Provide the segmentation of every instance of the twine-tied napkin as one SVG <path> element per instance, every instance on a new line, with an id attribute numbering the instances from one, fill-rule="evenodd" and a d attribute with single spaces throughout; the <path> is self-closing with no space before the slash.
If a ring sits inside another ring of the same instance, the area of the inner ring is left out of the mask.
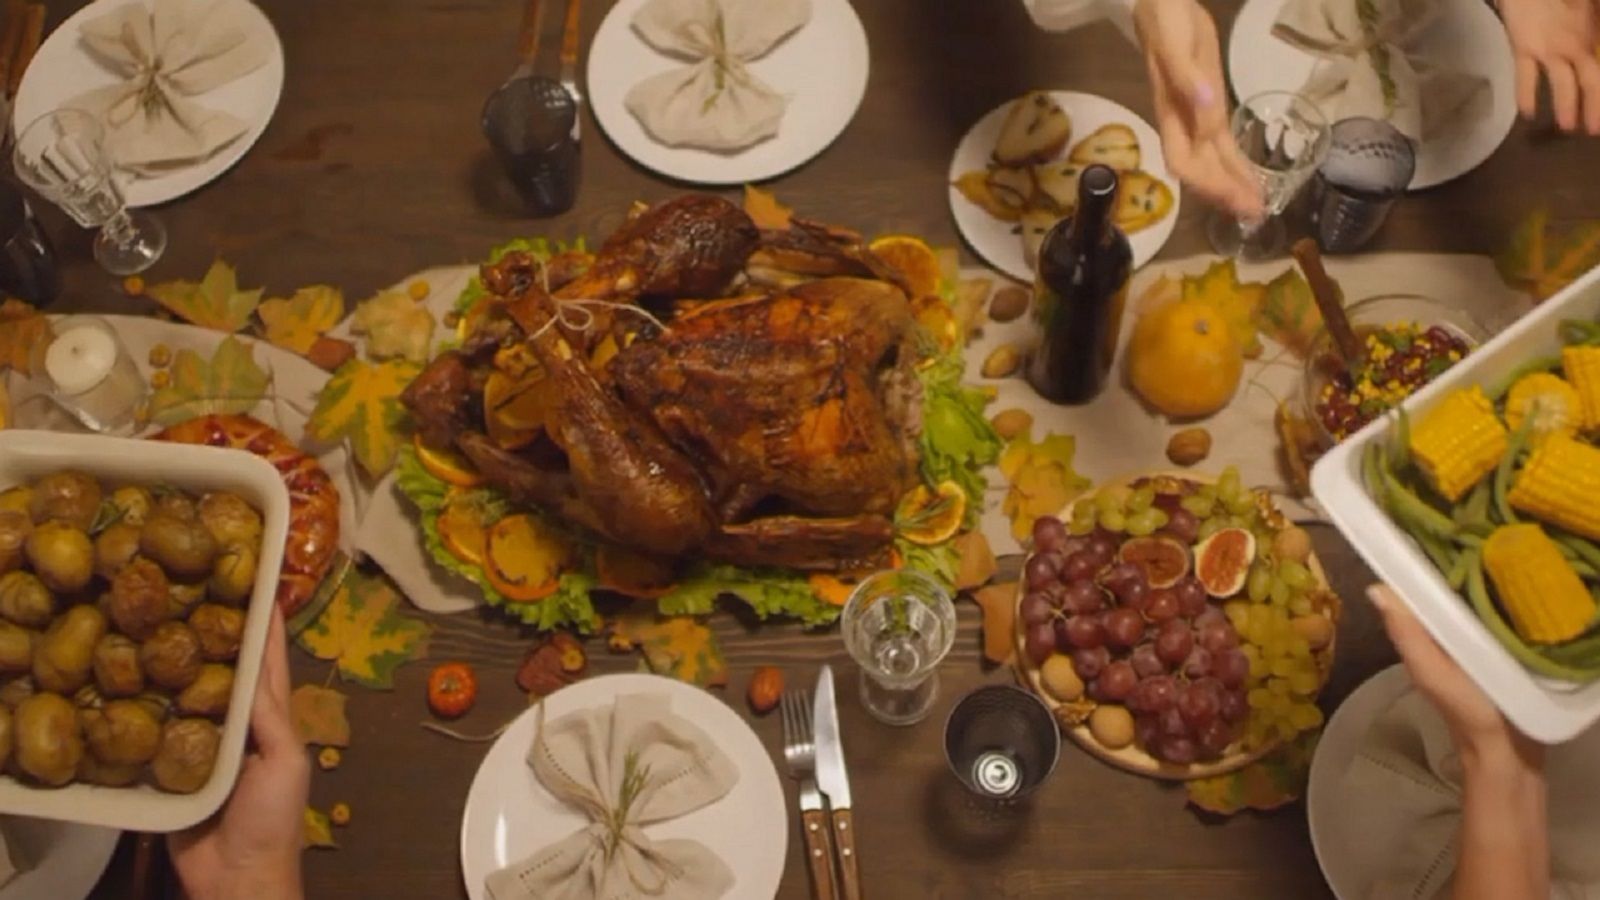
<path id="1" fill-rule="evenodd" d="M 1444 900 L 1449 897 L 1456 866 L 1462 807 L 1460 761 L 1446 725 L 1431 704 L 1414 690 L 1403 695 L 1373 723 L 1339 788 L 1341 854 L 1350 868 L 1365 871 L 1371 886 L 1365 900 Z M 1600 897 L 1600 820 L 1592 799 L 1600 794 L 1600 768 L 1593 765 L 1599 730 L 1566 744 L 1547 748 L 1552 898 Z"/>
<path id="2" fill-rule="evenodd" d="M 1273 35 L 1319 59 L 1300 92 L 1316 103 L 1331 123 L 1350 117 L 1367 117 L 1386 121 L 1416 142 L 1434 139 L 1470 114 L 1477 102 L 1488 97 L 1489 81 L 1480 75 L 1448 69 L 1422 49 L 1418 39 L 1437 19 L 1447 0 L 1287 0 L 1274 26 Z"/>
<path id="3" fill-rule="evenodd" d="M 744 148 L 776 135 L 787 106 L 788 98 L 752 74 L 747 64 L 765 54 L 808 21 L 811 13 L 810 0 L 650 0 L 635 15 L 631 24 L 642 39 L 661 52 L 688 61 L 688 65 L 651 76 L 629 90 L 624 104 L 653 138 L 663 144 L 726 152 Z"/>
<path id="4" fill-rule="evenodd" d="M 89 91 L 64 104 L 96 115 L 105 124 L 111 153 L 120 167 L 139 175 L 155 175 L 206 159 L 245 134 L 250 125 L 226 110 L 210 108 L 195 99 L 262 66 L 270 56 L 270 41 L 253 29 L 244 5 L 206 0 L 155 0 L 150 8 L 135 0 L 84 23 L 79 35 L 90 54 L 122 79 L 115 84 Z"/>
<path id="5" fill-rule="evenodd" d="M 611 704 L 570 713 L 547 725 L 542 721 L 527 760 L 541 784 L 556 797 L 586 815 L 592 823 L 514 865 L 490 874 L 485 884 L 491 900 L 714 900 L 730 890 L 734 878 L 726 864 L 702 843 L 684 839 L 652 840 L 643 828 L 693 812 L 725 797 L 738 781 L 738 769 L 702 729 L 671 712 L 669 696 L 655 694 L 621 695 Z"/>

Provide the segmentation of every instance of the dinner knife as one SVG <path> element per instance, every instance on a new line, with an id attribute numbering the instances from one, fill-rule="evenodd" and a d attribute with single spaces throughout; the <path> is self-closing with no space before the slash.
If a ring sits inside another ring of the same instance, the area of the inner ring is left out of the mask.
<path id="1" fill-rule="evenodd" d="M 839 860 L 840 888 L 844 900 L 862 900 L 852 816 L 852 802 L 837 713 L 833 675 L 830 665 L 824 665 L 818 677 L 813 710 L 813 728 L 816 744 L 816 776 L 819 787 L 829 800 L 833 837 Z"/>

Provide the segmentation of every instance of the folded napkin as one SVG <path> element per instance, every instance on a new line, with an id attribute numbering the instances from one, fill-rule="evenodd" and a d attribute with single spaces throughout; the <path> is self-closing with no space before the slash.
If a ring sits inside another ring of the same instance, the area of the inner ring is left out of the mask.
<path id="1" fill-rule="evenodd" d="M 1341 785 L 1340 804 L 1344 855 L 1358 864 L 1364 862 L 1370 881 L 1369 900 L 1447 900 L 1458 852 L 1456 839 L 1461 817 L 1461 769 L 1450 734 L 1435 708 L 1416 691 L 1407 692 L 1375 720 Z M 1600 794 L 1600 768 L 1594 765 L 1600 731 L 1592 731 L 1570 743 L 1547 749 L 1553 897 L 1580 898 L 1600 896 L 1600 812 L 1592 800 Z"/>
<path id="2" fill-rule="evenodd" d="M 777 134 L 788 99 L 751 73 L 746 63 L 759 58 L 810 19 L 810 0 L 650 0 L 634 15 L 632 26 L 647 43 L 666 54 L 691 61 L 690 65 L 660 73 L 635 85 L 624 98 L 626 107 L 654 139 L 668 145 L 723 151 L 739 150 Z"/>
<path id="3" fill-rule="evenodd" d="M 1331 122 L 1357 116 L 1385 120 L 1415 141 L 1431 140 L 1468 115 L 1475 102 L 1488 96 L 1489 80 L 1473 73 L 1448 70 L 1418 48 L 1418 37 L 1437 19 L 1447 0 L 1287 0 L 1274 26 L 1273 35 L 1319 58 L 1301 93 L 1316 103 Z"/>
<path id="4" fill-rule="evenodd" d="M 542 720 L 528 760 L 540 783 L 556 797 L 586 814 L 592 824 L 522 861 L 487 876 L 486 887 L 491 900 L 714 900 L 730 890 L 734 878 L 725 864 L 707 847 L 690 839 L 652 840 L 641 828 L 690 813 L 724 797 L 738 781 L 738 769 L 701 729 L 671 712 L 668 696 L 638 693 L 618 697 L 612 705 L 575 712 L 546 725 Z"/>
<path id="5" fill-rule="evenodd" d="M 148 176 L 205 159 L 244 135 L 249 124 L 228 112 L 204 106 L 194 98 L 242 76 L 263 65 L 269 57 L 269 41 L 253 31 L 243 4 L 195 0 L 154 0 L 151 8 L 135 0 L 84 23 L 79 35 L 90 53 L 123 79 L 118 83 L 86 92 L 64 104 L 95 114 L 106 124 L 109 146 L 120 168 Z"/>

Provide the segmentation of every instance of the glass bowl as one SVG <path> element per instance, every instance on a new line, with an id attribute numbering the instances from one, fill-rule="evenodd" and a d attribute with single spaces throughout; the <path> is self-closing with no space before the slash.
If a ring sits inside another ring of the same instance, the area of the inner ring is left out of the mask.
<path id="1" fill-rule="evenodd" d="M 1414 324 L 1423 332 L 1435 327 L 1441 328 L 1460 340 L 1470 351 L 1477 348 L 1488 336 L 1483 326 L 1466 311 L 1420 295 L 1390 294 L 1366 298 L 1348 306 L 1346 312 L 1358 337 L 1364 339 L 1374 332 L 1399 324 Z M 1318 409 L 1318 400 L 1326 386 L 1335 378 L 1342 368 L 1328 332 L 1324 327 L 1313 340 L 1305 362 L 1301 393 L 1303 412 L 1312 425 L 1323 449 L 1331 448 L 1340 440 L 1328 427 Z M 1406 396 L 1439 375 L 1435 373 L 1406 392 Z M 1382 414 L 1382 409 L 1368 419 Z"/>

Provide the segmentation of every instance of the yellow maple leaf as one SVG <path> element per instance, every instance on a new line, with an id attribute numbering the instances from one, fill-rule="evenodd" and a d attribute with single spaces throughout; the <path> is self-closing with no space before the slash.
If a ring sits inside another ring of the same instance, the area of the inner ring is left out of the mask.
<path id="1" fill-rule="evenodd" d="M 1248 808 L 1265 812 L 1281 807 L 1297 799 L 1305 790 L 1311 761 L 1321 729 L 1302 733 L 1294 740 L 1269 753 L 1258 761 L 1227 775 L 1187 781 L 1186 785 L 1189 803 L 1205 811 L 1220 815 L 1232 815 Z"/>
<path id="2" fill-rule="evenodd" d="M 346 713 L 346 695 L 334 689 L 308 683 L 295 689 L 290 698 L 291 717 L 297 733 L 304 743 L 348 748 L 350 740 L 350 727 Z"/>
<path id="3" fill-rule="evenodd" d="M 344 302 L 342 294 L 337 288 L 324 285 L 316 285 L 299 289 L 290 298 L 272 298 L 262 301 L 256 312 L 262 323 L 264 337 L 271 343 L 302 355 L 307 354 L 322 335 L 337 324 L 344 317 Z"/>
<path id="4" fill-rule="evenodd" d="M 330 818 L 327 813 L 308 807 L 303 810 L 302 831 L 302 848 L 312 848 L 337 849 L 338 845 L 333 838 Z"/>
<path id="5" fill-rule="evenodd" d="M 260 288 L 242 292 L 238 286 L 236 269 L 218 258 L 198 283 L 185 280 L 176 280 L 149 286 L 145 292 L 161 305 L 181 318 L 196 325 L 232 333 L 245 326 L 258 305 L 263 292 Z"/>
<path id="6" fill-rule="evenodd" d="M 33 353 L 42 346 L 49 327 L 47 318 L 25 302 L 14 298 L 6 298 L 0 305 L 0 374 L 9 368 L 24 374 L 32 374 Z"/>
<path id="7" fill-rule="evenodd" d="M 744 190 L 743 209 L 751 218 L 758 228 L 772 230 L 785 230 L 789 228 L 792 215 L 792 209 L 778 202 L 774 194 L 765 190 L 746 184 Z"/>
<path id="8" fill-rule="evenodd" d="M 402 359 L 418 363 L 426 362 L 430 356 L 435 320 L 427 307 L 402 291 L 383 291 L 358 305 L 352 317 L 352 331 L 366 335 L 367 354 L 375 359 Z"/>
<path id="9" fill-rule="evenodd" d="M 1290 267 L 1266 285 L 1263 299 L 1258 310 L 1257 321 L 1261 332 L 1303 359 L 1309 354 L 1313 342 L 1322 329 L 1322 317 L 1309 285 L 1296 267 Z"/>
<path id="10" fill-rule="evenodd" d="M 1041 516 L 1058 514 L 1071 501 L 1089 487 L 1089 481 L 1076 474 L 1072 466 L 1076 441 L 1069 435 L 1051 434 L 1036 443 L 1024 434 L 1011 442 L 1001 454 L 998 466 L 1011 485 L 1002 503 L 1002 511 L 1010 520 L 1013 537 L 1020 542 L 1030 536 L 1035 519 Z"/>
<path id="11" fill-rule="evenodd" d="M 425 655 L 432 628 L 425 622 L 402 614 L 398 609 L 399 596 L 383 576 L 367 576 L 353 569 L 337 590 L 322 614 L 295 638 L 303 648 L 319 659 L 335 661 L 341 679 L 377 689 L 392 689 L 394 670 L 404 662 Z"/>
<path id="12" fill-rule="evenodd" d="M 401 429 L 404 413 L 399 401 L 400 394 L 419 372 L 417 365 L 401 359 L 375 364 L 355 358 L 341 366 L 319 392 L 315 407 L 307 423 L 307 433 L 315 440 L 329 442 L 348 439 L 358 463 L 374 478 L 380 477 L 392 467 L 402 440 Z"/>
<path id="13" fill-rule="evenodd" d="M 209 361 L 191 350 L 180 350 L 173 358 L 166 384 L 151 393 L 148 412 L 151 420 L 162 425 L 171 425 L 204 415 L 216 413 L 248 413 L 265 397 L 270 381 L 268 374 L 255 362 L 252 348 L 245 342 L 230 336 L 221 341 Z"/>
<path id="14" fill-rule="evenodd" d="M 1212 307 L 1227 321 L 1246 358 L 1261 354 L 1262 348 L 1257 335 L 1256 316 L 1265 294 L 1265 285 L 1257 283 L 1241 283 L 1238 278 L 1235 260 L 1229 258 L 1215 262 L 1200 276 L 1186 276 L 1181 282 L 1181 295 L 1185 302 L 1202 302 Z"/>
<path id="15" fill-rule="evenodd" d="M 726 664 L 714 633 L 698 619 L 691 616 L 658 616 L 653 601 L 635 604 L 609 620 L 608 647 L 618 651 L 638 648 L 644 655 L 646 664 L 652 672 L 702 686 L 725 685 L 727 681 Z"/>
<path id="16" fill-rule="evenodd" d="M 1527 291 L 1537 301 L 1542 301 L 1563 289 L 1584 272 L 1600 264 L 1600 220 L 1583 220 L 1552 225 L 1548 209 L 1540 208 L 1531 212 L 1513 231 L 1507 246 L 1495 259 L 1497 268 L 1508 285 Z"/>

